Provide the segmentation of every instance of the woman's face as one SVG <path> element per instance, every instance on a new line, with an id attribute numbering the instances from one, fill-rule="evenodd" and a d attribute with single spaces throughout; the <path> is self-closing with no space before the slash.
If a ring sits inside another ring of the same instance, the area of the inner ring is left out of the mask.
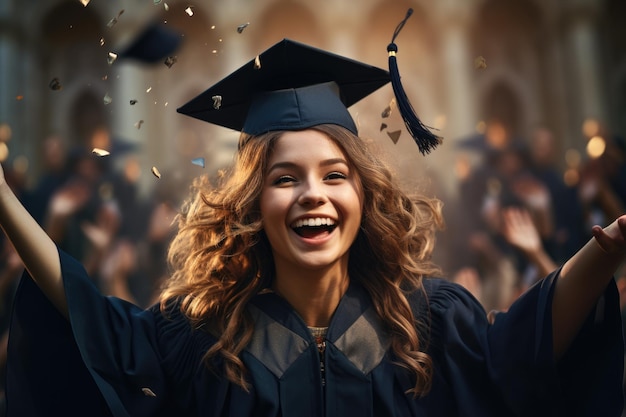
<path id="1" fill-rule="evenodd" d="M 261 213 L 265 231 L 271 246 L 277 271 L 299 268 L 314 269 L 326 269 L 335 265 L 347 265 L 348 251 L 355 239 L 361 223 L 363 194 L 357 174 L 350 166 L 342 150 L 323 133 L 313 130 L 285 132 L 277 141 L 269 159 L 260 200 Z"/>

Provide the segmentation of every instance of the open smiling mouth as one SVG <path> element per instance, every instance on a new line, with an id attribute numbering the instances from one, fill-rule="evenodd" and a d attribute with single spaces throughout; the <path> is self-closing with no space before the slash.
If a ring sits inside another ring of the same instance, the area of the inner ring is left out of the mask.
<path id="1" fill-rule="evenodd" d="M 292 224 L 292 228 L 297 235 L 306 238 L 312 238 L 324 236 L 331 233 L 337 226 L 334 220 L 327 218 L 309 218 L 299 220 Z"/>

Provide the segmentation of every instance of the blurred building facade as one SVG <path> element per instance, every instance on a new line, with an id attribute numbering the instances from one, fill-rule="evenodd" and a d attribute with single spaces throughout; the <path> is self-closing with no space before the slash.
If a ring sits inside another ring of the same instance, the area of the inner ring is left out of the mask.
<path id="1" fill-rule="evenodd" d="M 428 171 L 447 194 L 453 194 L 458 174 L 452 172 L 458 157 L 457 139 L 483 131 L 486 123 L 499 122 L 510 136 L 527 137 L 536 125 L 546 125 L 555 132 L 561 150 L 574 149 L 583 152 L 588 135 L 606 132 L 626 136 L 626 2 L 619 0 L 457 0 L 428 1 L 382 0 L 228 0 L 206 1 L 0 0 L 0 139 L 7 145 L 1 158 L 12 162 L 19 158 L 30 177 L 37 177 L 43 139 L 53 133 L 62 136 L 69 146 L 108 147 L 115 138 L 138 145 L 134 152 L 141 168 L 141 180 L 147 190 L 156 179 L 149 173 L 154 165 L 164 175 L 185 177 L 222 168 L 232 159 L 238 134 L 177 114 L 175 109 L 282 38 L 289 38 L 386 68 L 386 49 L 394 29 L 410 7 L 416 10 L 397 40 L 401 78 L 414 107 L 425 123 L 438 129 L 445 143 L 426 158 L 421 156 L 405 131 L 395 145 L 386 132 L 404 128 L 396 113 L 383 120 L 380 115 L 394 95 L 389 85 L 351 108 L 363 135 L 373 140 L 394 160 L 403 177 L 420 178 Z M 173 65 L 111 58 L 153 21 L 162 22 L 180 34 L 182 42 Z M 585 121 L 595 122 L 596 132 L 582 131 Z M 205 169 L 189 162 L 195 158 L 205 158 Z"/>

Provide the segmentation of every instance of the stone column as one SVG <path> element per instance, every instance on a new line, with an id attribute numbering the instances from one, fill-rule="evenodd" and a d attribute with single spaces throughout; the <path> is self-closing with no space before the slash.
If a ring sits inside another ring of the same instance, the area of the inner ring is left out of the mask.
<path id="1" fill-rule="evenodd" d="M 565 44 L 569 59 L 565 71 L 570 72 L 571 82 L 571 87 L 575 89 L 572 102 L 575 107 L 571 108 L 573 115 L 569 128 L 568 140 L 573 142 L 566 145 L 580 149 L 584 149 L 584 143 L 581 139 L 581 128 L 584 121 L 590 118 L 595 119 L 604 125 L 608 118 L 604 88 L 600 77 L 602 73 L 598 51 L 599 41 L 597 34 L 596 27 L 599 6 L 592 0 L 580 0 L 566 13 L 569 25 L 565 37 Z"/>
<path id="2" fill-rule="evenodd" d="M 472 75 L 474 58 L 471 53 L 471 47 L 469 41 L 470 14 L 468 10 L 443 6 L 439 12 L 439 20 L 438 24 L 441 31 L 441 55 L 442 80 L 445 108 L 446 123 L 442 133 L 444 137 L 444 145 L 437 149 L 437 157 L 442 166 L 453 167 L 455 163 L 455 157 L 454 142 L 460 138 L 473 133 L 477 122 L 476 105 L 476 99 L 473 84 Z M 441 176 L 442 184 L 450 195 L 456 193 L 456 178 L 448 172 Z"/>

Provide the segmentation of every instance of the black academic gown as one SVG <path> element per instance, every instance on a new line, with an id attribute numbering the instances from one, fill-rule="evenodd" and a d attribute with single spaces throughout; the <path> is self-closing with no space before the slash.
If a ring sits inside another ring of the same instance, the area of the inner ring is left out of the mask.
<path id="1" fill-rule="evenodd" d="M 249 372 L 250 392 L 246 392 L 203 366 L 201 357 L 216 340 L 207 332 L 193 329 L 176 308 L 166 318 L 155 308 L 144 310 L 121 300 L 99 295 L 79 263 L 61 252 L 61 261 L 70 315 L 69 322 L 60 315 L 28 277 L 22 279 L 15 306 L 9 344 L 7 400 L 9 416 L 240 416 L 276 417 L 413 416 L 619 416 L 622 409 L 623 348 L 618 296 L 612 282 L 564 358 L 557 363 L 552 360 L 551 301 L 556 273 L 535 286 L 490 325 L 480 304 L 460 286 L 438 279 L 425 279 L 426 297 L 417 293 L 410 298 L 413 309 L 428 325 L 428 331 L 421 333 L 435 364 L 432 389 L 426 397 L 416 399 L 404 392 L 412 386 L 407 372 L 392 363 L 387 333 L 375 314 L 366 291 L 353 282 L 337 308 L 328 330 L 325 354 L 325 388 L 322 384 L 319 356 L 315 342 L 303 321 L 284 300 L 272 293 L 256 296 L 248 308 L 255 322 L 254 338 L 241 356 Z"/>

